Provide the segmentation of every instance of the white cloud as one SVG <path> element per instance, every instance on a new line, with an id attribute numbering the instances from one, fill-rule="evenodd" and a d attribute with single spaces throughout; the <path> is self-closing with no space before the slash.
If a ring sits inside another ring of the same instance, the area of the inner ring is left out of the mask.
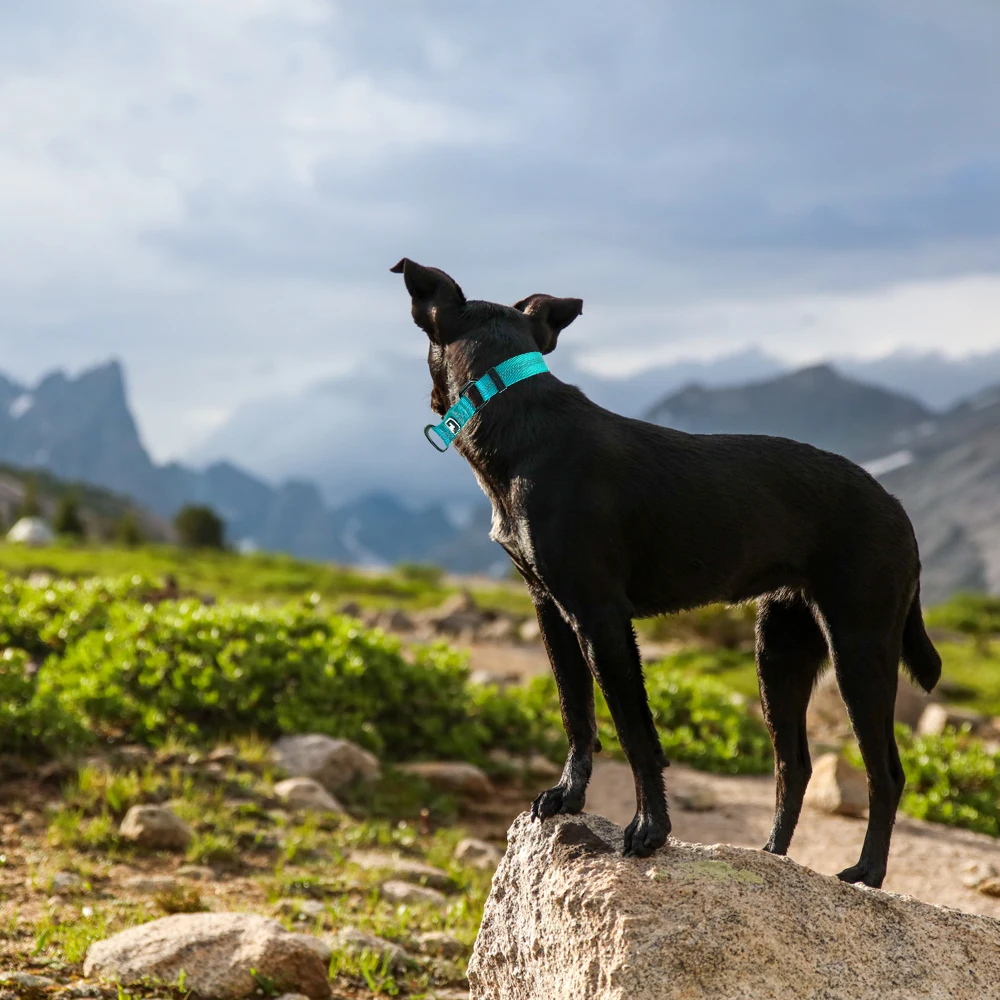
<path id="1" fill-rule="evenodd" d="M 718 354 L 753 342 L 796 361 L 841 352 L 874 353 L 905 345 L 965 351 L 997 345 L 995 275 L 1000 273 L 1000 138 L 993 121 L 1000 85 L 994 46 L 1000 11 L 987 4 L 882 3 L 805 9 L 791 0 L 667 6 L 653 2 L 459 5 L 447 0 L 408 0 L 379 5 L 309 0 L 13 0 L 0 15 L 0 366 L 25 379 L 59 364 L 74 369 L 115 355 L 124 358 L 141 424 L 158 456 L 184 452 L 212 424 L 253 396 L 292 391 L 379 351 L 420 352 L 399 286 L 384 270 L 404 254 L 449 268 L 472 295 L 512 300 L 537 289 L 584 296 L 586 325 L 574 337 L 592 363 L 619 370 L 667 358 Z"/>
<path id="2" fill-rule="evenodd" d="M 588 308 L 585 314 L 590 326 L 578 358 L 584 370 L 623 376 L 682 358 L 711 358 L 724 355 L 749 343 L 766 344 L 770 352 L 793 364 L 806 364 L 839 355 L 872 360 L 903 348 L 915 352 L 936 352 L 950 358 L 1000 348 L 1000 278 L 980 275 L 957 279 L 900 284 L 859 294 L 846 293 L 766 297 L 754 299 L 727 299 L 678 307 Z"/>

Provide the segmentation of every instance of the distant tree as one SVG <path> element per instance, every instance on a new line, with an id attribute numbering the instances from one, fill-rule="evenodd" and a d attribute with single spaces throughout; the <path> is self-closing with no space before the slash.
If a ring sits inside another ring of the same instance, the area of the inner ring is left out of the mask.
<path id="1" fill-rule="evenodd" d="M 85 525 L 80 515 L 76 497 L 70 493 L 61 498 L 57 507 L 53 522 L 53 529 L 59 535 L 71 536 L 80 539 L 84 539 L 87 533 Z"/>
<path id="2" fill-rule="evenodd" d="M 145 541 L 145 536 L 133 510 L 129 509 L 119 517 L 114 527 L 114 539 L 120 544 L 129 548 L 138 546 Z"/>
<path id="3" fill-rule="evenodd" d="M 174 517 L 174 527 L 182 545 L 191 548 L 211 548 L 220 549 L 224 548 L 225 524 L 211 507 L 200 505 L 186 505 Z"/>
<path id="4" fill-rule="evenodd" d="M 41 515 L 41 510 L 38 498 L 38 489 L 37 478 L 31 475 L 24 483 L 24 492 L 18 512 L 18 518 L 31 517 L 37 517 Z"/>

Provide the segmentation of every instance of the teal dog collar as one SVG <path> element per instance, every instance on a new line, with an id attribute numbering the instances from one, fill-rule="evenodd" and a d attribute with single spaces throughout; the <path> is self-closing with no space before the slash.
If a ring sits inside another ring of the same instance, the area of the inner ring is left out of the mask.
<path id="1" fill-rule="evenodd" d="M 517 382 L 548 371 L 546 363 L 540 352 L 530 352 L 513 357 L 492 368 L 478 380 L 469 382 L 463 387 L 458 402 L 448 410 L 438 425 L 429 424 L 423 430 L 429 442 L 440 452 L 445 452 L 467 421 L 492 398 Z"/>

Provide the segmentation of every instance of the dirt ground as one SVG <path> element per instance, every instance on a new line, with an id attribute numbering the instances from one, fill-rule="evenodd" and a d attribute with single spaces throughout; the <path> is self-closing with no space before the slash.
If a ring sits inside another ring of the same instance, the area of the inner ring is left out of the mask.
<path id="1" fill-rule="evenodd" d="M 1000 899 L 987 897 L 961 885 L 961 868 L 970 861 L 990 863 L 1000 869 L 1000 840 L 947 826 L 919 821 L 899 814 L 895 829 L 884 889 L 932 903 L 1000 918 Z M 696 788 L 709 788 L 718 802 L 716 809 L 693 813 L 672 805 L 673 836 L 683 841 L 707 844 L 724 843 L 758 849 L 767 841 L 774 809 L 774 781 L 768 777 L 733 777 L 704 774 L 675 764 L 665 771 L 668 792 L 689 793 Z M 820 873 L 832 875 L 856 862 L 864 837 L 867 820 L 833 816 L 804 807 L 789 854 L 792 859 Z M 631 773 L 625 763 L 598 759 L 588 794 L 587 811 L 604 815 L 623 827 L 631 820 L 635 807 Z"/>

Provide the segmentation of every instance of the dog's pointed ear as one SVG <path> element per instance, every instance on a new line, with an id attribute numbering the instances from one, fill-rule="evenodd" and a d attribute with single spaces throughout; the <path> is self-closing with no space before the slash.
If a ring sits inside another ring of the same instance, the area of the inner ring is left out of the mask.
<path id="1" fill-rule="evenodd" d="M 544 294 L 534 294 L 516 303 L 514 307 L 532 319 L 533 331 L 540 352 L 546 354 L 554 350 L 560 332 L 582 313 L 583 301 L 578 298 L 558 298 Z"/>
<path id="2" fill-rule="evenodd" d="M 446 273 L 436 268 L 423 266 L 407 258 L 403 258 L 389 270 L 403 275 L 405 284 L 412 301 L 412 315 L 415 323 L 422 328 L 435 343 L 444 344 L 458 336 L 459 316 L 467 301 L 459 285 Z"/>

